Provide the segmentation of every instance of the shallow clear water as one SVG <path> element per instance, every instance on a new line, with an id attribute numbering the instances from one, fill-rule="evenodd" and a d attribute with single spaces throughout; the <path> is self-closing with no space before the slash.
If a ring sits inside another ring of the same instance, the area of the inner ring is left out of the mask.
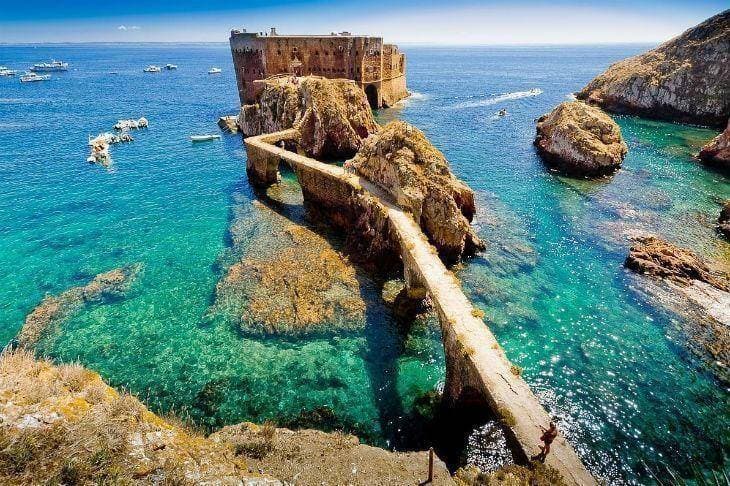
<path id="1" fill-rule="evenodd" d="M 379 282 L 363 271 L 360 285 L 368 303 L 363 330 L 326 333 L 300 338 L 257 338 L 241 335 L 226 319 L 208 318 L 216 284 L 233 257 L 252 248 L 232 248 L 229 227 L 238 222 L 253 238 L 269 224 L 250 202 L 255 198 L 245 176 L 245 153 L 239 136 L 224 136 L 220 142 L 192 145 L 188 135 L 217 132 L 216 117 L 236 112 L 237 98 L 229 53 L 225 45 L 82 46 L 0 46 L 0 64 L 19 69 L 51 57 L 70 61 L 72 70 L 45 83 L 20 84 L 17 79 L 0 78 L 0 296 L 0 339 L 9 341 L 41 297 L 84 283 L 95 274 L 127 263 L 142 262 L 145 268 L 126 299 L 89 307 L 65 323 L 61 332 L 41 343 L 40 351 L 62 361 L 78 360 L 103 374 L 112 384 L 130 389 L 155 409 L 182 411 L 210 427 L 243 420 L 293 422 L 302 410 L 333 409 L 335 425 L 350 428 L 374 444 L 408 445 L 420 430 L 411 417 L 414 400 L 443 381 L 444 367 L 437 326 L 424 321 L 407 330 L 398 327 L 379 298 Z M 713 131 L 623 117 L 618 119 L 630 149 L 623 169 L 610 179 L 594 182 L 569 180 L 549 173 L 533 152 L 534 121 L 612 62 L 642 50 L 647 46 L 407 49 L 409 88 L 417 93 L 399 107 L 377 113 L 381 121 L 399 117 L 421 128 L 449 159 L 455 172 L 478 192 L 477 226 L 490 248 L 459 271 L 467 292 L 487 314 L 486 320 L 538 395 L 595 473 L 612 481 L 647 482 L 644 466 L 665 463 L 689 475 L 692 463 L 704 469 L 720 468 L 730 447 L 730 394 L 683 345 L 677 316 L 651 305 L 637 290 L 641 282 L 622 268 L 631 230 L 649 230 L 715 258 L 728 260 L 730 245 L 718 238 L 712 226 L 722 198 L 730 197 L 729 179 L 695 164 L 691 156 Z M 109 170 L 85 164 L 87 135 L 109 130 L 117 119 L 145 115 L 151 128 L 135 133 L 134 143 L 112 147 L 113 164 Z M 145 64 L 179 64 L 179 71 L 143 75 Z M 205 74 L 212 65 L 224 68 L 220 77 Z M 302 218 L 295 204 L 289 219 Z M 494 116 L 501 107 L 509 111 L 504 118 Z M 295 184 L 285 186 L 296 197 Z"/>

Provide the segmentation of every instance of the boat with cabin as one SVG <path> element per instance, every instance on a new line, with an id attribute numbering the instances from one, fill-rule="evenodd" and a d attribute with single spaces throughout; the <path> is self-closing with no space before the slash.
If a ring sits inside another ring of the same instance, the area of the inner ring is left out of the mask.
<path id="1" fill-rule="evenodd" d="M 175 70 L 179 67 L 178 66 L 174 64 L 169 63 L 164 66 L 165 71 L 166 70 Z"/>
<path id="2" fill-rule="evenodd" d="M 0 66 L 0 77 L 13 76 L 17 75 L 17 71 L 13 70 L 10 69 L 4 66 Z"/>
<path id="3" fill-rule="evenodd" d="M 220 68 L 214 67 L 208 71 L 208 74 L 219 74 L 223 71 Z"/>
<path id="4" fill-rule="evenodd" d="M 34 66 L 29 69 L 34 72 L 52 72 L 67 71 L 69 64 L 65 62 L 53 60 L 49 63 L 39 63 L 32 65 Z"/>
<path id="5" fill-rule="evenodd" d="M 143 69 L 143 72 L 148 73 L 157 73 L 161 72 L 161 68 L 155 65 L 150 65 Z"/>
<path id="6" fill-rule="evenodd" d="M 52 77 L 48 74 L 44 75 L 39 75 L 34 72 L 29 72 L 20 77 L 20 81 L 24 83 L 28 82 L 32 82 L 47 81 Z"/>

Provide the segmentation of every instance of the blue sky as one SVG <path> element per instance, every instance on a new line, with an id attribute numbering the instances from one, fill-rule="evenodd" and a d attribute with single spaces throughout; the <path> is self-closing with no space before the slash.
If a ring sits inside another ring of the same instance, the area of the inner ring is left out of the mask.
<path id="1" fill-rule="evenodd" d="M 449 0 L 396 1 L 263 0 L 193 1 L 189 0 L 99 1 L 0 0 L 0 42 L 69 42 L 108 41 L 203 42 L 226 41 L 231 28 L 245 27 L 254 31 L 261 31 L 275 25 L 280 33 L 325 33 L 342 30 L 383 36 L 389 41 L 404 43 L 457 44 L 590 43 L 619 42 L 656 42 L 665 40 L 727 7 L 727 1 L 705 0 L 686 1 L 672 0 L 606 0 L 599 2 L 568 0 L 542 1 L 513 0 L 481 1 Z"/>

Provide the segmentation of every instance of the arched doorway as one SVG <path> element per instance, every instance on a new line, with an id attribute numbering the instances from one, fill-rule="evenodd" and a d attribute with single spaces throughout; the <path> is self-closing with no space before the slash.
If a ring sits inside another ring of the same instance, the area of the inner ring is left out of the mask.
<path id="1" fill-rule="evenodd" d="M 379 108 L 378 98 L 378 94 L 377 89 L 375 85 L 369 85 L 365 87 L 365 93 L 371 108 L 375 109 Z"/>

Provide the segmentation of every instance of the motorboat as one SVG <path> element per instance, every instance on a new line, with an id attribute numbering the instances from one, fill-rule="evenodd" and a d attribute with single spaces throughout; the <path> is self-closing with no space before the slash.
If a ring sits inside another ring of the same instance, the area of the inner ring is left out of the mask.
<path id="1" fill-rule="evenodd" d="M 143 72 L 148 73 L 156 73 L 161 72 L 161 68 L 155 65 L 150 65 L 143 69 Z"/>
<path id="2" fill-rule="evenodd" d="M 506 109 L 500 109 L 497 114 L 499 117 L 503 117 L 507 115 L 508 113 Z"/>
<path id="3" fill-rule="evenodd" d="M 218 134 L 209 134 L 205 135 L 194 135 L 190 137 L 191 141 L 194 142 L 198 142 L 216 140 L 221 138 L 222 137 Z"/>
<path id="4" fill-rule="evenodd" d="M 53 60 L 49 63 L 39 63 L 32 65 L 34 66 L 29 69 L 34 72 L 48 72 L 67 71 L 69 64 L 65 62 Z"/>
<path id="5" fill-rule="evenodd" d="M 50 80 L 51 76 L 47 74 L 45 75 L 39 75 L 33 72 L 29 72 L 20 77 L 20 81 L 25 83 L 26 82 L 34 82 Z"/>
<path id="6" fill-rule="evenodd" d="M 214 67 L 208 71 L 208 74 L 219 74 L 223 71 L 220 68 Z"/>
<path id="7" fill-rule="evenodd" d="M 15 76 L 17 73 L 17 71 L 9 69 L 9 68 L 2 66 L 0 66 L 0 76 L 4 77 L 5 76 Z"/>
<path id="8" fill-rule="evenodd" d="M 164 66 L 165 71 L 166 70 L 175 70 L 179 67 L 177 65 L 171 64 L 169 63 Z"/>

